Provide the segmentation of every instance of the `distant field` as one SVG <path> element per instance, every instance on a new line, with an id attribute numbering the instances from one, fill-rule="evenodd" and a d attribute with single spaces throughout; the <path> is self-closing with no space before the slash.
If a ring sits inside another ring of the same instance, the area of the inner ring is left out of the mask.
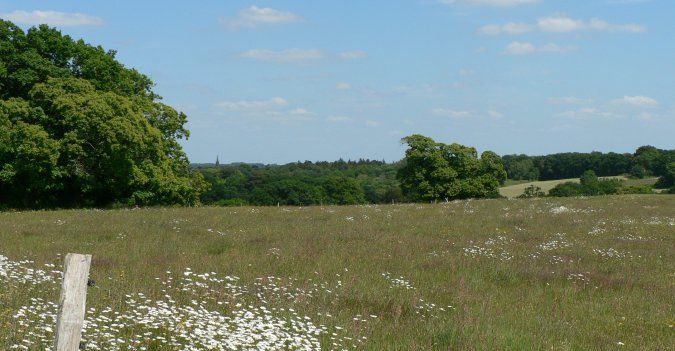
<path id="1" fill-rule="evenodd" d="M 531 185 L 534 185 L 539 187 L 546 193 L 558 184 L 566 182 L 579 182 L 579 178 L 566 179 L 545 181 L 535 181 L 531 182 L 525 181 L 507 181 L 504 186 L 500 188 L 500 195 L 511 198 L 517 197 L 523 193 L 525 189 Z M 648 185 L 654 185 L 659 178 L 630 179 L 623 176 L 617 176 L 615 177 L 601 177 L 604 178 L 614 178 L 623 180 L 625 186 Z"/>
<path id="2" fill-rule="evenodd" d="M 62 258 L 67 251 L 94 255 L 91 277 L 95 282 L 88 295 L 88 324 L 83 345 L 86 350 L 286 350 L 344 349 L 375 350 L 672 350 L 675 297 L 672 292 L 675 267 L 675 196 L 647 195 L 565 199 L 463 201 L 439 204 L 290 208 L 174 208 L 102 211 L 87 210 L 46 212 L 0 213 L 0 350 L 50 350 Z"/>

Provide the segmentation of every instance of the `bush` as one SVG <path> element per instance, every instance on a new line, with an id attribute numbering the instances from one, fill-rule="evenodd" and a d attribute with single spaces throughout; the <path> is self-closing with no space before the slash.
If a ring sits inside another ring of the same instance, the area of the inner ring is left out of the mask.
<path id="1" fill-rule="evenodd" d="M 545 193 L 542 191 L 540 187 L 533 185 L 531 185 L 526 188 L 525 187 L 524 193 L 517 197 L 522 198 L 527 198 L 544 197 Z"/>
<path id="2" fill-rule="evenodd" d="M 560 184 L 553 188 L 549 193 L 550 196 L 560 197 L 581 196 L 610 195 L 620 193 L 622 186 L 622 181 L 615 179 L 599 179 L 592 170 L 587 170 L 582 176 L 579 183 L 568 182 Z"/>
<path id="3" fill-rule="evenodd" d="M 634 165 L 630 170 L 629 174 L 632 178 L 641 179 L 645 177 L 646 175 L 646 171 L 644 167 L 640 165 Z"/>
<path id="4" fill-rule="evenodd" d="M 671 162 L 666 165 L 664 174 L 661 176 L 655 185 L 655 187 L 660 188 L 670 188 L 675 186 L 675 162 Z"/>
<path id="5" fill-rule="evenodd" d="M 249 204 L 246 200 L 238 198 L 233 198 L 231 199 L 226 199 L 220 200 L 215 203 L 218 206 L 232 207 L 235 206 L 246 206 Z"/>
<path id="6" fill-rule="evenodd" d="M 584 195 L 583 186 L 580 184 L 572 182 L 566 182 L 557 185 L 549 191 L 549 196 L 558 197 L 568 197 L 579 196 Z"/>
<path id="7" fill-rule="evenodd" d="M 652 194 L 653 192 L 653 187 L 649 185 L 642 185 L 640 186 L 631 186 L 623 187 L 619 189 L 619 194 Z"/>

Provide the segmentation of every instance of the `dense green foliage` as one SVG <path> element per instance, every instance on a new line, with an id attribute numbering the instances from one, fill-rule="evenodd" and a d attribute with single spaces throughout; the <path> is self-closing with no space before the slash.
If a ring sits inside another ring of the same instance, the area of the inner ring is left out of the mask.
<path id="1" fill-rule="evenodd" d="M 650 146 L 641 146 L 634 154 L 603 153 L 599 152 L 583 153 L 562 153 L 540 156 L 514 155 L 506 155 L 501 158 L 510 180 L 554 180 L 580 177 L 587 170 L 592 170 L 599 176 L 613 176 L 625 174 L 638 178 L 649 176 L 663 177 L 667 175 L 667 165 L 671 162 L 675 162 L 675 150 L 663 150 Z"/>
<path id="2" fill-rule="evenodd" d="M 402 167 L 398 171 L 397 175 L 400 181 L 403 192 L 411 199 L 428 201 L 488 197 L 497 197 L 499 187 L 506 179 L 506 173 L 498 155 L 490 151 L 484 151 L 479 159 L 475 148 L 465 146 L 455 143 L 449 145 L 436 142 L 430 138 L 416 134 L 401 139 L 408 145 Z"/>
<path id="3" fill-rule="evenodd" d="M 522 198 L 535 198 L 542 197 L 546 196 L 546 193 L 542 191 L 542 190 L 539 186 L 533 185 L 529 185 L 531 186 L 526 187 L 522 194 L 517 197 Z"/>
<path id="4" fill-rule="evenodd" d="M 403 200 L 399 186 L 395 177 L 397 165 L 378 161 L 365 160 L 353 161 L 340 160 L 335 162 L 301 162 L 284 165 L 259 165 L 237 164 L 212 167 L 197 166 L 196 168 L 211 185 L 210 189 L 202 194 L 202 202 L 207 204 L 230 205 L 278 205 L 349 204 L 399 202 Z"/>
<path id="5" fill-rule="evenodd" d="M 54 29 L 43 25 L 25 32 L 10 22 L 0 20 L 0 206 L 25 208 L 103 206 L 119 203 L 130 205 L 175 204 L 194 204 L 205 184 L 200 177 L 191 174 L 188 160 L 177 140 L 188 137 L 189 133 L 184 127 L 187 116 L 160 102 L 160 97 L 152 91 L 153 83 L 147 76 L 125 67 L 115 59 L 115 52 L 89 45 L 82 40 L 76 41 Z"/>
<path id="6" fill-rule="evenodd" d="M 605 179 L 600 179 L 593 170 L 588 170 L 582 174 L 579 183 L 569 182 L 559 184 L 549 191 L 549 196 L 559 197 L 582 196 L 612 195 L 617 194 L 652 194 L 652 186 L 637 186 L 623 187 L 622 181 L 613 178 Z"/>

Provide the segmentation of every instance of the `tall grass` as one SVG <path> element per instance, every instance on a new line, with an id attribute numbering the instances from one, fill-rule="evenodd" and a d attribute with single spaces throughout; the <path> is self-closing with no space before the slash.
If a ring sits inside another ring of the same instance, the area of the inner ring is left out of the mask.
<path id="1" fill-rule="evenodd" d="M 557 199 L 462 201 L 442 204 L 290 208 L 167 208 L 105 211 L 85 210 L 42 212 L 0 213 L 0 253 L 11 261 L 32 260 L 13 270 L 25 275 L 27 267 L 58 271 L 65 252 L 92 253 L 91 277 L 95 282 L 88 295 L 89 317 L 96 317 L 106 306 L 123 314 L 131 311 L 128 294 L 142 293 L 150 303 L 171 296 L 177 306 L 198 306 L 229 316 L 241 309 L 265 307 L 275 319 L 305 318 L 326 331 L 316 333 L 323 349 L 342 348 L 373 350 L 598 350 L 632 349 L 659 350 L 673 349 L 675 293 L 675 196 L 660 195 Z M 30 345 L 29 349 L 45 349 L 51 334 L 34 330 L 40 323 L 16 313 L 38 305 L 31 297 L 57 302 L 58 283 L 27 283 L 3 276 L 0 264 L 0 350 L 10 349 L 15 345 Z M 150 341 L 186 326 L 174 326 L 151 329 L 146 340 L 137 336 L 146 328 L 132 323 L 121 328 L 108 328 L 129 349 L 173 349 Z M 186 271 L 196 274 L 211 272 L 238 280 L 212 282 L 198 277 L 185 283 Z M 206 289 L 190 285 L 200 281 L 206 282 Z"/>

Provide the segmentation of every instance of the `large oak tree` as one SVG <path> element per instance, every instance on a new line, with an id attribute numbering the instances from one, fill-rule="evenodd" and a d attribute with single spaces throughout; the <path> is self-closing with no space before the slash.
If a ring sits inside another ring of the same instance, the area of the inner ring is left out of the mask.
<path id="1" fill-rule="evenodd" d="M 443 200 L 490 197 L 497 197 L 500 184 L 506 180 L 506 173 L 498 155 L 490 151 L 484 151 L 479 159 L 475 148 L 465 146 L 455 143 L 449 145 L 436 142 L 431 138 L 416 134 L 402 138 L 402 142 L 408 145 L 402 167 L 398 170 L 398 177 L 401 183 L 401 188 L 407 196 L 414 200 Z"/>
<path id="2" fill-rule="evenodd" d="M 161 98 L 152 91 L 153 83 L 147 76 L 126 67 L 116 60 L 115 53 L 63 35 L 57 30 L 44 25 L 24 31 L 11 22 L 0 20 L 0 206 L 31 208 L 56 207 L 104 206 L 116 203 L 131 205 L 177 204 L 187 205 L 196 203 L 205 184 L 200 175 L 190 172 L 189 162 L 177 140 L 189 137 L 189 132 L 185 129 L 186 115 L 161 102 Z"/>

